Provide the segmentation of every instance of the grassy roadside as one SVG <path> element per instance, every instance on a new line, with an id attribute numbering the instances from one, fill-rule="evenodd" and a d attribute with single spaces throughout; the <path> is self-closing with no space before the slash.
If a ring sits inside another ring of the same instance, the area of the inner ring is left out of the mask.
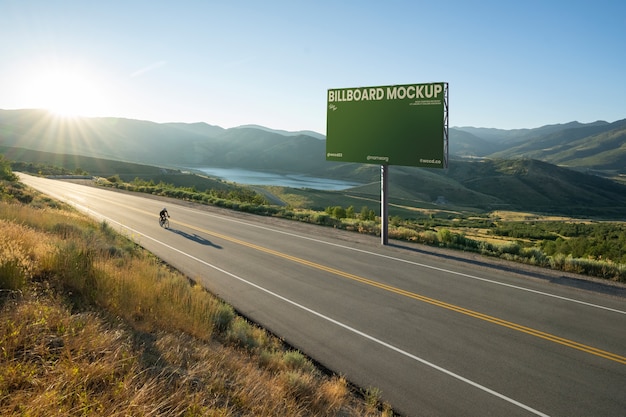
<path id="1" fill-rule="evenodd" d="M 465 251 L 535 266 L 619 282 L 626 282 L 626 223 L 618 222 L 595 221 L 522 213 L 500 212 L 483 213 L 469 212 L 462 209 L 441 208 L 431 203 L 420 209 L 402 206 L 403 213 L 410 212 L 410 217 L 392 215 L 389 220 L 388 235 L 391 239 Z M 250 189 L 237 187 L 228 192 L 205 191 L 201 192 L 192 187 L 176 187 L 170 184 L 150 184 L 138 179 L 129 184 L 115 177 L 110 179 L 101 178 L 96 181 L 98 185 L 136 192 L 142 192 L 222 207 L 259 215 L 270 216 L 374 235 L 380 235 L 380 219 L 370 207 L 376 207 L 371 201 L 351 194 L 347 197 L 335 192 L 308 190 L 296 190 L 283 187 L 262 187 L 285 203 L 281 205 L 267 205 L 267 199 Z"/>
<path id="2" fill-rule="evenodd" d="M 567 218 L 529 213 L 480 212 L 473 208 L 436 204 L 407 193 L 400 188 L 393 192 L 389 202 L 389 235 L 391 239 L 459 250 L 555 270 L 584 275 L 611 281 L 626 282 L 626 223 L 622 221 L 584 218 Z M 270 186 L 247 187 L 202 176 L 169 170 L 110 161 L 90 160 L 89 167 L 110 172 L 126 172 L 98 179 L 99 185 L 131 191 L 148 193 L 202 203 L 260 215 L 277 217 L 380 236 L 379 201 L 379 185 L 375 183 L 340 192 Z M 85 172 L 73 164 L 73 171 L 63 168 L 15 162 L 15 168 L 40 175 Z"/>
<path id="3" fill-rule="evenodd" d="M 116 233 L 105 223 L 96 223 L 73 210 L 10 181 L 1 181 L 0 190 L 0 331 L 0 415 L 7 416 L 101 416 L 392 416 L 389 405 L 381 404 L 378 390 L 355 391 L 342 376 L 323 373 L 304 355 L 285 346 L 276 338 L 240 317 L 227 305 L 164 264 L 131 241 Z M 14 190 L 24 202 L 16 201 Z"/>

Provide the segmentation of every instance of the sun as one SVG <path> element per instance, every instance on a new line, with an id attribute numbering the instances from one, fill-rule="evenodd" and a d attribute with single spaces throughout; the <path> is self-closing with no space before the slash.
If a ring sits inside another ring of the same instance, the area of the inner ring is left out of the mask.
<path id="1" fill-rule="evenodd" d="M 101 106 L 103 98 L 102 90 L 93 77 L 88 76 L 86 72 L 70 67 L 66 68 L 54 67 L 46 70 L 31 78 L 29 89 L 32 103 L 31 107 L 46 109 L 54 115 L 65 118 L 94 115 Z"/>

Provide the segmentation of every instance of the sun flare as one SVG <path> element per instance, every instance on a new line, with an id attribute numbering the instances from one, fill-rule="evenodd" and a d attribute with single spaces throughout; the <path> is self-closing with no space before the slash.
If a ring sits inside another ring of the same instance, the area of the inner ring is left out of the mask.
<path id="1" fill-rule="evenodd" d="M 30 94 L 34 107 L 45 109 L 57 116 L 66 118 L 93 115 L 98 112 L 102 98 L 101 89 L 99 89 L 97 83 L 84 72 L 71 68 L 54 68 L 41 73 L 31 79 L 29 87 Z"/>

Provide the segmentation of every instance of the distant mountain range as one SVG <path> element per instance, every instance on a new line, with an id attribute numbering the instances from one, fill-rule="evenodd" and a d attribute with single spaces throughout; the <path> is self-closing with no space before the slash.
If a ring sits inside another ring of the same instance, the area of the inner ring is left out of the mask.
<path id="1" fill-rule="evenodd" d="M 534 129 L 503 130 L 466 127 L 451 129 L 450 136 L 450 153 L 459 156 L 470 156 L 497 159 L 530 158 L 576 169 L 584 169 L 624 174 L 626 170 L 626 119 L 611 123 L 602 121 L 586 124 L 575 122 L 565 124 L 549 125 Z"/>
<path id="2" fill-rule="evenodd" d="M 62 119 L 41 110 L 0 110 L 0 145 L 57 153 L 66 153 L 162 166 L 196 166 L 235 167 L 286 172 L 306 172 L 317 168 L 324 156 L 324 142 L 310 135 L 279 132 L 255 126 L 227 129 L 202 123 L 160 123 L 119 118 L 96 118 Z M 317 153 L 319 158 L 311 157 Z"/>
<path id="3" fill-rule="evenodd" d="M 626 188 L 622 183 L 601 177 L 618 178 L 626 176 L 626 119 L 611 123 L 602 121 L 586 124 L 576 122 L 544 126 L 539 128 L 508 130 L 467 127 L 450 128 L 449 146 L 451 161 L 447 170 L 433 170 L 405 167 L 390 167 L 390 191 L 403 198 L 487 209 L 499 208 L 569 213 L 574 214 L 583 210 L 588 214 L 620 216 L 626 206 Z M 373 165 L 330 162 L 325 160 L 325 137 L 315 132 L 285 132 L 254 125 L 227 129 L 202 123 L 159 123 L 119 118 L 97 118 L 61 119 L 41 110 L 0 110 L 0 149 L 17 148 L 60 154 L 78 155 L 164 167 L 230 167 L 285 173 L 297 173 L 369 183 L 353 191 L 379 194 L 380 167 Z"/>

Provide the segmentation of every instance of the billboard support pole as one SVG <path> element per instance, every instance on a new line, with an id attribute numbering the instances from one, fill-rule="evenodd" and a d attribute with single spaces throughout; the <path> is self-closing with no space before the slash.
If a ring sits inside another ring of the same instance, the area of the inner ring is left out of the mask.
<path id="1" fill-rule="evenodd" d="M 388 244 L 388 165 L 381 165 L 381 208 L 380 212 L 381 226 L 381 244 L 385 246 Z"/>

